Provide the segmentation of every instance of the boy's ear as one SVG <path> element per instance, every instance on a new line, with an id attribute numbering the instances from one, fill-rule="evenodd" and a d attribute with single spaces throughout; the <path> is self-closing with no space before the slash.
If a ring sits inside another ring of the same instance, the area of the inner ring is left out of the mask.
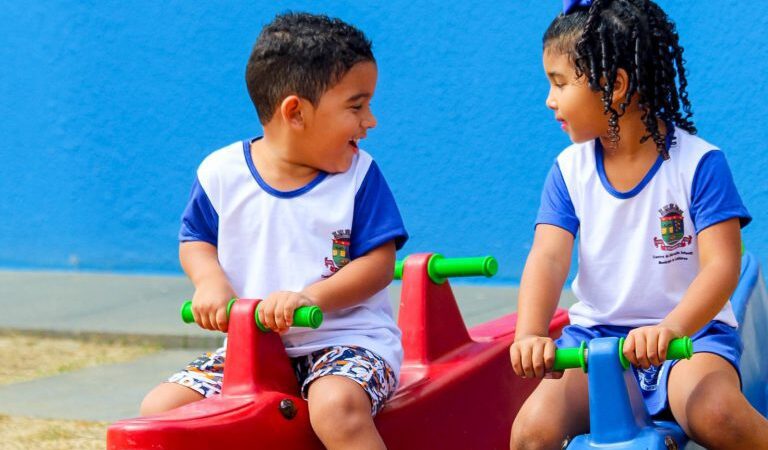
<path id="1" fill-rule="evenodd" d="M 627 92 L 629 88 L 629 77 L 625 69 L 619 68 L 616 74 L 616 79 L 614 83 L 613 96 L 613 103 L 617 105 L 624 103 Z"/>
<path id="2" fill-rule="evenodd" d="M 301 98 L 295 95 L 289 95 L 281 102 L 279 110 L 281 117 L 285 123 L 292 127 L 296 127 L 303 128 L 305 124 L 304 112 Z"/>

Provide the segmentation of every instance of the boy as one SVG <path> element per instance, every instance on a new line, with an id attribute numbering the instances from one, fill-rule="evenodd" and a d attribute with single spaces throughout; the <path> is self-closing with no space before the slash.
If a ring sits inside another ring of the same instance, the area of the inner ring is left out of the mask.
<path id="1" fill-rule="evenodd" d="M 293 360 L 303 396 L 308 400 L 311 425 L 327 448 L 385 448 L 372 419 L 395 389 L 402 356 L 401 338 L 385 291 L 392 278 L 396 251 L 408 238 L 392 194 L 375 162 L 357 144 L 377 122 L 370 109 L 378 73 L 370 42 L 361 31 L 339 20 L 310 14 L 288 13 L 276 18 L 261 31 L 246 68 L 247 87 L 264 129 L 264 137 L 235 143 L 208 155 L 199 168 L 180 231 L 180 261 L 195 286 L 192 309 L 197 323 L 205 329 L 227 331 L 226 304 L 233 297 L 262 298 L 258 313 L 264 325 L 281 334 L 288 354 Z M 220 392 L 225 348 L 201 357 L 149 393 L 142 403 L 141 414 L 158 413 Z M 295 308 L 305 305 L 317 305 L 326 313 L 323 325 L 319 330 L 289 329 Z"/>

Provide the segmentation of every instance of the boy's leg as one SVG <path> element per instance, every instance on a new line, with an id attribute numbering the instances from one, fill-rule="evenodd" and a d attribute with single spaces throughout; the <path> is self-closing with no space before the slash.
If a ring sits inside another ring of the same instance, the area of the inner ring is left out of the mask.
<path id="1" fill-rule="evenodd" d="M 689 360 L 682 360 L 673 366 L 668 379 L 668 393 L 669 403 L 673 416 L 689 436 L 699 444 L 712 449 L 768 449 L 768 421 L 751 406 L 741 392 L 738 374 L 732 365 L 722 357 L 711 353 L 697 353 Z"/>
<path id="2" fill-rule="evenodd" d="M 510 449 L 560 449 L 564 439 L 588 432 L 589 426 L 589 406 L 586 374 L 578 370 L 567 370 L 561 379 L 544 379 L 524 404 L 516 417 L 511 432 Z"/>
<path id="3" fill-rule="evenodd" d="M 326 448 L 334 450 L 339 449 L 386 449 L 373 421 L 371 400 L 360 384 L 344 376 L 328 375 L 314 380 L 309 387 L 308 397 L 310 421 L 314 430 Z"/>
<path id="4" fill-rule="evenodd" d="M 205 397 L 196 391 L 176 383 L 166 382 L 157 386 L 146 395 L 141 404 L 140 409 L 140 415 L 144 416 L 161 413 L 184 405 L 196 401 L 201 400 Z"/>
<path id="5" fill-rule="evenodd" d="M 224 346 L 213 352 L 207 352 L 188 364 L 185 369 L 171 376 L 166 382 L 159 385 L 149 392 L 142 402 L 140 409 L 140 415 L 158 414 L 210 396 L 219 394 L 222 388 L 224 365 L 226 354 L 226 347 Z"/>

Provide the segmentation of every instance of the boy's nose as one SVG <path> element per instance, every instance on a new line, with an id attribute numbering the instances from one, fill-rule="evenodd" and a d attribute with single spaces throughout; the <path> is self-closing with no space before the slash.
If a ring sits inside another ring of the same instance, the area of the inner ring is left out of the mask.
<path id="1" fill-rule="evenodd" d="M 363 123 L 363 127 L 369 129 L 374 128 L 377 124 L 377 120 L 373 113 L 371 113 L 364 119 Z"/>

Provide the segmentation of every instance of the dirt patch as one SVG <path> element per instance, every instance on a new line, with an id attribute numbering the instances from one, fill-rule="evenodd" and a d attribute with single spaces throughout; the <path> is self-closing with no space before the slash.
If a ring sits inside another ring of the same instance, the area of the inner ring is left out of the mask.
<path id="1" fill-rule="evenodd" d="M 87 450 L 104 449 L 105 445 L 107 422 L 93 422 L 37 419 L 0 415 L 0 441 L 4 450 L 25 450 L 29 449 L 46 450 Z"/>
<path id="2" fill-rule="evenodd" d="M 3 364 L 0 364 L 0 384 L 8 384 L 42 377 L 55 375 L 87 367 L 111 363 L 126 362 L 159 350 L 157 346 L 137 344 L 128 344 L 117 342 L 103 342 L 61 338 L 51 338 L 15 335 L 9 336 L 0 336 L 0 355 L 3 355 Z"/>

